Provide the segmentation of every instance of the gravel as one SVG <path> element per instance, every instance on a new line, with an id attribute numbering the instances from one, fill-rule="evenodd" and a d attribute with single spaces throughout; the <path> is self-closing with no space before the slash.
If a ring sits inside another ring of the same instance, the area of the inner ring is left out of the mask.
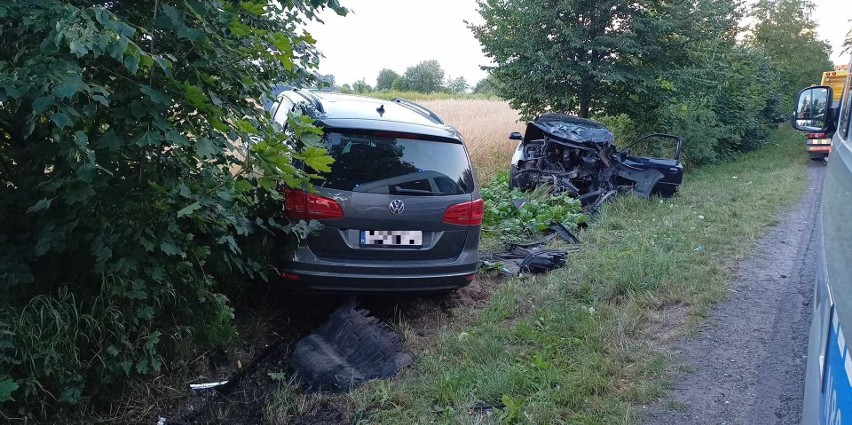
<path id="1" fill-rule="evenodd" d="M 731 287 L 731 296 L 714 308 L 696 336 L 678 343 L 675 354 L 676 361 L 684 366 L 684 372 L 674 378 L 668 397 L 645 410 L 643 417 L 646 424 L 800 424 L 809 326 L 815 270 L 814 254 L 818 240 L 818 221 L 824 171 L 823 163 L 812 162 L 808 165 L 806 191 L 796 206 L 779 215 L 779 221 L 759 243 L 756 253 L 750 258 L 740 263 Z"/>

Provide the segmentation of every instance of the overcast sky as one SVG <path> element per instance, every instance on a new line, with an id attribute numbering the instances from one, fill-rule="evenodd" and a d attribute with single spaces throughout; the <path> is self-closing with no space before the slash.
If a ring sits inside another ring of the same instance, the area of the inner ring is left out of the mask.
<path id="1" fill-rule="evenodd" d="M 479 67 L 489 63 L 478 42 L 467 27 L 465 21 L 478 23 L 482 21 L 477 12 L 475 0 L 343 0 L 339 2 L 352 11 L 343 18 L 330 13 L 324 15 L 325 24 L 311 24 L 308 29 L 317 40 L 317 46 L 326 57 L 320 61 L 320 73 L 335 75 L 337 84 L 350 83 L 365 78 L 368 84 L 374 85 L 379 69 L 390 68 L 401 74 L 409 67 L 427 59 L 437 59 L 448 77 L 464 76 L 469 84 L 474 84 L 486 75 Z M 848 63 L 849 57 L 841 58 L 839 53 L 845 34 L 852 26 L 852 0 L 814 0 L 816 7 L 814 18 L 817 23 L 820 36 L 833 46 L 833 61 Z"/>

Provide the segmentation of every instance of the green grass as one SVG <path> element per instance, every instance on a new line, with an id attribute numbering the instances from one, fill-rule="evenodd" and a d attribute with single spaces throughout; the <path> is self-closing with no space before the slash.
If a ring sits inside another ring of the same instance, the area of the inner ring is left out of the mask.
<path id="1" fill-rule="evenodd" d="M 363 423 L 402 424 L 441 423 L 482 423 L 482 419 L 470 408 L 479 401 L 490 404 L 501 402 L 509 407 L 484 421 L 499 423 L 637 423 L 639 418 L 634 406 L 656 400 L 665 393 L 665 382 L 674 366 L 668 354 L 676 336 L 693 330 L 710 305 L 725 296 L 731 270 L 737 261 L 752 252 L 756 241 L 776 222 L 774 213 L 794 202 L 803 191 L 806 159 L 798 135 L 787 129 L 773 134 L 774 144 L 732 162 L 687 173 L 679 195 L 672 199 L 641 199 L 624 196 L 605 207 L 589 229 L 581 233 L 582 251 L 569 257 L 569 267 L 535 278 L 494 283 L 492 297 L 483 307 L 454 309 L 451 322 L 429 337 L 407 339 L 407 343 L 419 355 L 415 364 L 390 381 L 369 383 L 340 400 Z M 399 326 L 405 335 L 409 334 L 403 317 Z"/>

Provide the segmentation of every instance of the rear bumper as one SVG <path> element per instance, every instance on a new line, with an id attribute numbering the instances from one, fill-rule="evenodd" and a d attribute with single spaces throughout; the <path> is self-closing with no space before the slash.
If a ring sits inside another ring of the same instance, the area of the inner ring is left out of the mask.
<path id="1" fill-rule="evenodd" d="M 297 274 L 299 280 L 292 280 L 280 278 L 280 282 L 286 289 L 309 292 L 362 294 L 391 293 L 395 294 L 406 293 L 434 293 L 451 291 L 468 285 L 471 281 L 473 273 L 465 275 L 418 277 L 375 277 L 327 276 L 315 274 Z"/>
<path id="2" fill-rule="evenodd" d="M 463 287 L 470 283 L 473 275 L 477 272 L 479 263 L 478 249 L 467 247 L 456 257 L 442 260 L 400 260 L 390 261 L 343 259 L 329 259 L 316 256 L 303 244 L 296 252 L 292 260 L 285 261 L 279 272 L 279 283 L 288 289 L 321 292 L 352 293 L 422 293 L 447 291 Z"/>

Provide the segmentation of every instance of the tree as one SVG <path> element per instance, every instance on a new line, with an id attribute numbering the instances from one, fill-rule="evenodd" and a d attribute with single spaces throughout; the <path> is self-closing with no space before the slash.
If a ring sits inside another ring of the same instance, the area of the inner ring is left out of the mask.
<path id="1" fill-rule="evenodd" d="M 414 66 L 407 68 L 403 78 L 402 90 L 410 90 L 425 93 L 430 93 L 440 91 L 443 84 L 444 72 L 437 60 L 425 60 Z"/>
<path id="2" fill-rule="evenodd" d="M 847 33 L 844 40 L 841 53 L 844 54 L 848 54 L 852 53 L 852 29 L 850 29 Z M 849 21 L 852 22 L 852 20 Z"/>
<path id="3" fill-rule="evenodd" d="M 368 93 L 373 91 L 373 88 L 368 84 L 366 82 L 365 78 L 360 79 L 362 80 L 357 81 L 352 84 L 352 90 L 359 94 L 363 94 Z"/>
<path id="4" fill-rule="evenodd" d="M 814 6 L 809 0 L 760 0 L 753 6 L 752 15 L 756 22 L 752 29 L 749 42 L 763 50 L 767 56 L 772 67 L 778 74 L 780 91 L 783 95 L 785 110 L 791 110 L 793 98 L 800 89 L 818 82 L 823 71 L 834 69 L 829 57 L 830 47 L 826 41 L 817 38 L 816 24 L 810 16 Z"/>
<path id="5" fill-rule="evenodd" d="M 331 74 L 327 74 L 318 76 L 316 84 L 316 88 L 326 88 L 332 90 L 337 88 L 335 75 Z"/>
<path id="6" fill-rule="evenodd" d="M 448 77 L 446 84 L 446 88 L 450 93 L 457 94 L 461 94 L 467 91 L 469 87 L 466 80 L 463 76 L 458 76 L 460 77 L 454 78 Z"/>
<path id="7" fill-rule="evenodd" d="M 492 76 L 489 76 L 478 81 L 473 88 L 473 94 L 479 94 L 492 95 L 496 93 L 496 91 Z"/>
<path id="8" fill-rule="evenodd" d="M 47 400 L 73 404 L 98 395 L 109 396 L 121 383 L 162 368 L 178 341 L 189 338 L 204 345 L 224 341 L 234 334 L 229 297 L 247 278 L 262 279 L 267 269 L 262 241 L 283 231 L 304 235 L 311 227 L 305 222 L 289 222 L 281 217 L 281 186 L 299 187 L 309 183 L 309 177 L 291 165 L 294 157 L 318 171 L 327 170 L 330 158 L 317 145 L 320 135 L 307 116 L 292 115 L 285 134 L 257 104 L 277 83 L 308 84 L 320 58 L 310 35 L 301 30 L 318 8 L 330 7 L 345 14 L 336 1 L 282 2 L 251 0 L 242 2 L 148 1 L 75 2 L 62 0 L 21 0 L 0 6 L 0 157 L 0 299 L 0 377 L 4 390 L 16 385 L 14 413 L 43 411 Z M 12 402 L 3 393 L 0 402 Z"/>
<path id="9" fill-rule="evenodd" d="M 578 113 L 581 117 L 588 117 L 594 108 L 602 108 L 607 93 L 615 83 L 627 82 L 634 77 L 635 61 L 642 53 L 642 27 L 637 25 L 637 20 L 647 13 L 647 7 L 640 2 L 574 0 L 509 2 L 496 0 L 478 0 L 478 10 L 485 22 L 481 25 L 470 25 L 471 30 L 482 45 L 484 53 L 497 64 L 487 69 L 503 83 L 499 95 L 508 99 L 511 105 L 528 115 L 551 109 Z"/>
<path id="10" fill-rule="evenodd" d="M 390 69 L 385 68 L 380 71 L 377 78 L 376 90 L 391 90 L 394 81 L 402 77 L 397 73 Z"/>

